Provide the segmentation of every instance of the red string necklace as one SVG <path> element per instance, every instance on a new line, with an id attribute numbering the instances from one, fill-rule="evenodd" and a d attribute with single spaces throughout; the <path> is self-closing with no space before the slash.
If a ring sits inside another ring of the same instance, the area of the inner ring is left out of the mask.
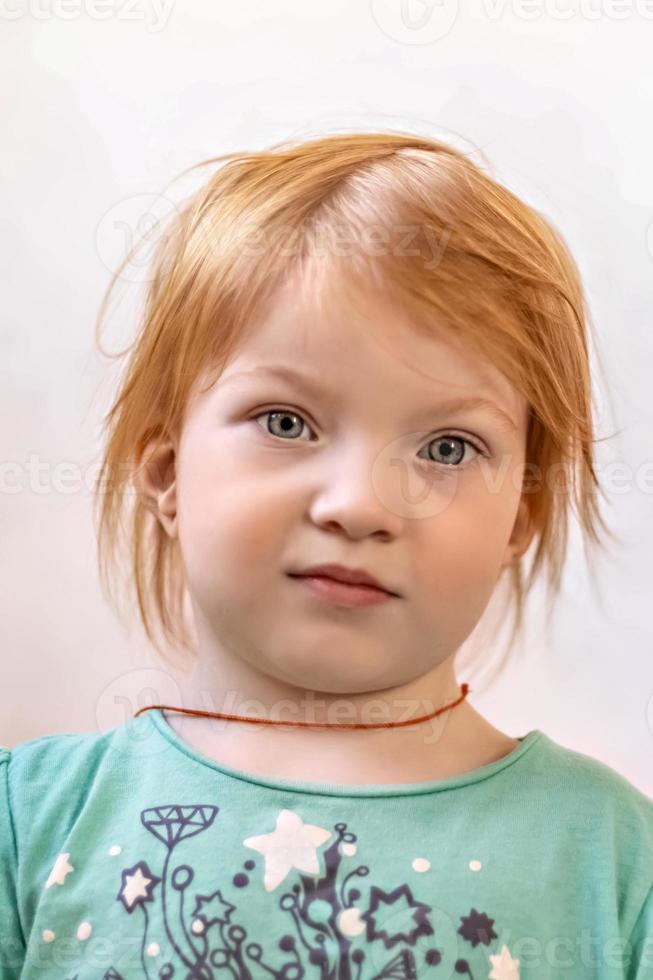
<path id="1" fill-rule="evenodd" d="M 219 718 L 256 724 L 277 725 L 314 728 L 358 729 L 395 728 L 415 725 L 429 720 L 455 707 L 464 700 L 469 692 L 469 686 L 466 682 L 461 687 L 461 696 L 450 704 L 440 708 L 429 714 L 410 720 L 399 722 L 385 722 L 369 724 L 363 723 L 343 723 L 323 724 L 311 722 L 289 721 L 255 718 L 233 714 L 192 709 L 160 704 L 154 704 L 140 708 L 134 715 L 135 718 L 146 711 L 156 709 L 175 711 L 199 717 Z"/>

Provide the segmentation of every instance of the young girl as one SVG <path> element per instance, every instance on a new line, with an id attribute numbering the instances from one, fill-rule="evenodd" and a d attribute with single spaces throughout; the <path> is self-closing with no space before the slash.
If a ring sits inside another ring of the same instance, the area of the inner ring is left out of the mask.
<path id="1" fill-rule="evenodd" d="M 559 745 L 537 728 L 515 738 L 495 728 L 472 707 L 453 661 L 500 587 L 507 584 L 515 615 L 511 646 L 521 627 L 524 599 L 544 570 L 554 597 L 559 587 L 572 504 L 588 542 L 606 530 L 597 508 L 586 305 L 574 260 L 549 223 L 452 146 L 400 132 L 335 135 L 216 159 L 227 162 L 173 214 L 154 259 L 141 328 L 107 423 L 107 444 L 100 479 L 100 570 L 108 587 L 122 547 L 129 550 L 138 606 L 147 635 L 162 653 L 182 649 L 190 663 L 177 704 L 152 704 L 110 731 L 39 737 L 2 751 L 1 979 L 25 978 L 347 980 L 430 977 L 644 980 L 653 977 L 653 801 L 604 763 Z"/>

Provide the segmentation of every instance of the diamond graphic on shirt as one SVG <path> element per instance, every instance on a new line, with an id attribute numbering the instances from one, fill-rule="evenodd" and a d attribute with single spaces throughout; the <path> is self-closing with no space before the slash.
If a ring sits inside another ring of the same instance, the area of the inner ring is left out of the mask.
<path id="1" fill-rule="evenodd" d="M 150 808 L 144 811 L 141 816 L 142 823 L 169 848 L 173 847 L 181 840 L 206 830 L 213 822 L 220 808 L 212 805 L 200 805 L 188 806 L 170 805 Z"/>

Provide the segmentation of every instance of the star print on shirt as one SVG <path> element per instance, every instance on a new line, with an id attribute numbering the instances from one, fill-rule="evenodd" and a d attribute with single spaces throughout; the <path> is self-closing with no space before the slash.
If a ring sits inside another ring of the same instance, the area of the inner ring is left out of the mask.
<path id="1" fill-rule="evenodd" d="M 75 870 L 68 860 L 70 852 L 59 854 L 52 869 L 44 887 L 48 888 L 55 884 L 63 885 L 65 882 L 66 875 Z"/>
<path id="2" fill-rule="evenodd" d="M 122 873 L 122 886 L 117 897 L 121 900 L 125 908 L 131 913 L 138 905 L 142 906 L 146 902 L 152 902 L 154 886 L 162 880 L 151 871 L 146 861 L 140 861 L 131 868 L 124 869 Z"/>
<path id="3" fill-rule="evenodd" d="M 248 838 L 242 843 L 262 854 L 265 859 L 264 885 L 267 892 L 274 891 L 293 869 L 310 874 L 319 874 L 320 870 L 317 849 L 332 836 L 332 832 L 313 824 L 305 824 L 300 816 L 289 810 L 285 809 L 278 814 L 275 832 Z"/>
<path id="4" fill-rule="evenodd" d="M 520 961 L 512 957 L 507 947 L 503 944 L 500 955 L 494 955 L 490 954 L 489 958 L 492 965 L 492 969 L 489 975 L 489 980 L 519 980 L 519 967 Z"/>

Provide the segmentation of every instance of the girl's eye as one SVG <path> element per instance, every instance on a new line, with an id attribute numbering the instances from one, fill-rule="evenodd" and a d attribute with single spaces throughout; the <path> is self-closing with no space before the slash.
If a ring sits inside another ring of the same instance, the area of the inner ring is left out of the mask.
<path id="1" fill-rule="evenodd" d="M 280 410 L 267 410 L 254 418 L 257 420 L 266 416 L 271 417 L 270 425 L 266 429 L 273 435 L 277 435 L 277 431 L 271 431 L 270 426 L 273 426 L 286 435 L 290 433 L 290 439 L 297 439 L 297 435 L 292 432 L 302 431 L 302 425 L 297 421 L 303 418 L 299 414 L 289 410 L 278 409 Z"/>
<path id="2" fill-rule="evenodd" d="M 460 468 L 460 463 L 464 460 L 465 464 L 473 462 L 479 456 L 487 458 L 487 453 L 473 442 L 455 434 L 438 435 L 428 443 L 426 448 L 440 444 L 442 448 L 433 450 L 433 455 L 440 458 L 428 458 L 427 461 L 446 466 Z M 465 447 L 471 447 L 475 454 L 470 461 L 465 456 Z"/>
<path id="3" fill-rule="evenodd" d="M 441 466 L 459 468 L 462 461 L 473 462 L 479 455 L 487 459 L 489 454 L 479 445 L 462 436 L 450 433 L 433 438 L 427 445 L 426 449 L 433 445 L 441 444 L 442 448 L 435 451 L 435 459 L 430 454 L 426 462 L 431 462 Z M 290 441 L 298 439 L 304 428 L 311 431 L 301 415 L 291 410 L 274 409 L 263 412 L 254 418 L 256 420 L 269 416 L 269 424 L 265 426 L 269 434 L 282 438 L 287 435 Z M 477 454 L 470 460 L 466 459 L 465 447 L 470 447 Z"/>

